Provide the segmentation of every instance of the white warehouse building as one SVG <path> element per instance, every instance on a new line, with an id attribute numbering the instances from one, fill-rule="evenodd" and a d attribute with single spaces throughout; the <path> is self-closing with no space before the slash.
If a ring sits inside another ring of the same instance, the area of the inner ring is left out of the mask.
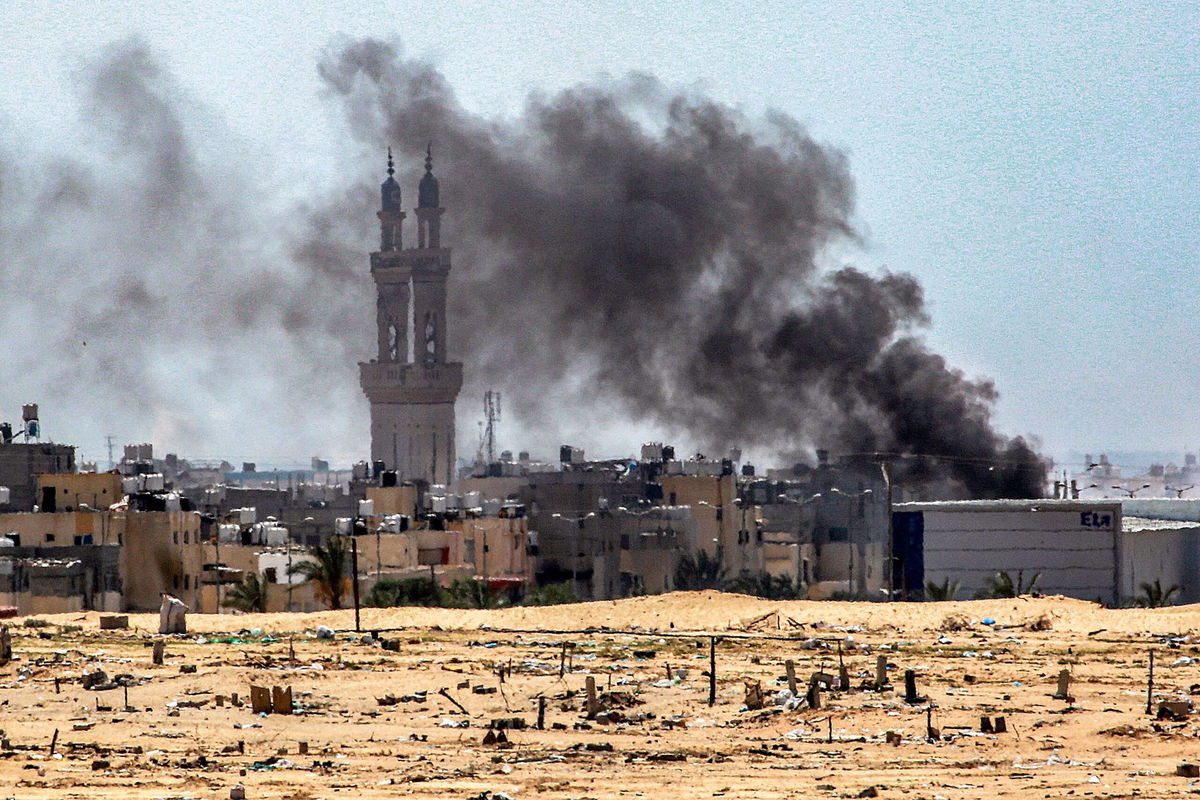
<path id="1" fill-rule="evenodd" d="M 960 583 L 959 600 L 987 591 L 996 575 L 1005 571 L 1015 582 L 1020 574 L 1026 583 L 1038 574 L 1037 591 L 1046 594 L 1058 594 L 1117 606 L 1133 604 L 1143 585 L 1159 580 L 1162 587 L 1180 586 L 1175 602 L 1200 602 L 1200 587 L 1196 567 L 1200 553 L 1200 523 L 1125 517 L 1121 501 L 1046 500 L 904 502 L 893 506 L 894 578 L 899 596 L 919 597 L 927 581 L 938 585 L 947 580 Z"/>

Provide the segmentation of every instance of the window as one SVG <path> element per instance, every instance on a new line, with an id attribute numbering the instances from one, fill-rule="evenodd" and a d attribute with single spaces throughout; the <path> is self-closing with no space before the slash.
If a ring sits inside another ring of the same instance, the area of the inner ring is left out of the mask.
<path id="1" fill-rule="evenodd" d="M 173 544 L 178 545 L 179 543 L 179 535 L 177 531 L 176 531 L 172 533 L 173 539 Z"/>
<path id="2" fill-rule="evenodd" d="M 184 545 L 189 544 L 189 532 L 185 530 L 183 533 L 183 541 Z"/>
<path id="3" fill-rule="evenodd" d="M 399 361 L 401 357 L 400 348 L 401 339 L 400 334 L 400 328 L 393 323 L 388 326 L 388 346 L 389 356 L 392 361 Z"/>
<path id="4" fill-rule="evenodd" d="M 190 575 L 184 575 L 184 581 L 183 583 L 185 591 L 190 589 Z"/>
<path id="5" fill-rule="evenodd" d="M 848 529 L 845 527 L 829 527 L 829 541 L 834 542 L 845 542 L 849 540 Z"/>
<path id="6" fill-rule="evenodd" d="M 48 543 L 53 543 L 56 539 L 56 535 L 52 533 L 47 533 L 45 536 L 45 541 Z"/>

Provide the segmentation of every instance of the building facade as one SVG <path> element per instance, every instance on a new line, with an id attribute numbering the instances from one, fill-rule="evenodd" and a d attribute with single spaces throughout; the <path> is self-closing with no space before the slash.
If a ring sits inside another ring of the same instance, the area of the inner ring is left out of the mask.
<path id="1" fill-rule="evenodd" d="M 462 364 L 447 359 L 446 284 L 451 265 L 451 251 L 440 244 L 441 206 L 437 179 L 433 176 L 431 154 L 426 156 L 425 173 L 418 190 L 416 247 L 403 248 L 402 223 L 406 217 L 389 150 L 388 177 L 381 186 L 381 208 L 377 215 L 381 225 L 380 250 L 370 255 L 371 272 L 377 288 L 377 358 L 360 365 L 360 383 L 370 403 L 372 459 L 399 473 L 399 479 L 449 485 L 455 474 L 455 402 L 462 385 Z"/>

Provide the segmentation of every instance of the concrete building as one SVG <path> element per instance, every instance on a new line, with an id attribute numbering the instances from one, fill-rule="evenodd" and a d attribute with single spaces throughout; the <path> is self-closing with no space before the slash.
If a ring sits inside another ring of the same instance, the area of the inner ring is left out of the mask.
<path id="1" fill-rule="evenodd" d="M 90 610 L 105 611 L 119 611 L 122 607 L 122 590 L 120 574 L 120 548 L 116 546 L 82 545 L 61 547 L 7 547 L 0 549 L 0 604 L 16 608 L 19 615 L 64 613 Z"/>
<path id="2" fill-rule="evenodd" d="M 1127 601 L 1135 601 L 1143 593 L 1143 585 L 1157 582 L 1164 591 L 1175 585 L 1179 590 L 1170 602 L 1188 604 L 1200 602 L 1200 522 L 1195 522 L 1123 516 L 1120 555 L 1121 596 Z"/>
<path id="3" fill-rule="evenodd" d="M 76 597 L 63 610 L 94 608 L 113 610 L 108 593 L 117 592 L 124 610 L 147 611 L 158 609 L 160 592 L 169 591 L 197 609 L 203 564 L 201 555 L 200 518 L 196 512 L 177 510 L 147 510 L 147 506 L 159 506 L 165 495 L 135 494 L 127 501 L 102 510 L 17 513 L 0 515 L 0 534 L 15 546 L 0 551 L 0 555 L 46 562 L 45 580 L 59 583 L 59 587 L 48 589 L 48 596 L 67 596 L 57 589 L 70 587 L 70 597 Z M 37 595 L 37 586 L 28 587 Z"/>
<path id="4" fill-rule="evenodd" d="M 39 507 L 43 512 L 86 510 L 101 510 L 121 501 L 125 495 L 120 474 L 116 472 L 97 473 L 75 473 L 39 474 L 36 479 L 40 501 Z"/>
<path id="5" fill-rule="evenodd" d="M 20 443 L 0 437 L 0 486 L 9 488 L 9 500 L 6 506 L 0 506 L 0 511 L 32 511 L 34 506 L 42 503 L 37 491 L 37 475 L 61 473 L 75 473 L 75 447 L 67 445 L 35 442 L 31 443 Z"/>
<path id="6" fill-rule="evenodd" d="M 381 186 L 381 248 L 370 256 L 371 272 L 377 288 L 377 357 L 368 363 L 360 363 L 360 383 L 370 403 L 372 460 L 398 472 L 400 479 L 450 486 L 456 474 L 454 405 L 462 384 L 462 364 L 447 359 L 446 287 L 452 252 L 440 244 L 440 221 L 445 209 L 440 206 L 438 180 L 433 176 L 431 155 L 426 157 L 426 172 L 418 188 L 417 223 L 417 247 L 404 250 L 402 240 L 403 213 L 400 187 L 396 180 L 389 150 L 388 177 Z"/>
<path id="7" fill-rule="evenodd" d="M 193 511 L 140 511 L 132 509 L 118 514 L 118 524 L 123 524 L 123 532 L 120 536 L 121 550 L 121 570 L 125 609 L 133 611 L 151 611 L 159 608 L 161 592 L 170 592 L 193 608 L 199 608 L 204 562 L 200 531 L 200 515 Z"/>

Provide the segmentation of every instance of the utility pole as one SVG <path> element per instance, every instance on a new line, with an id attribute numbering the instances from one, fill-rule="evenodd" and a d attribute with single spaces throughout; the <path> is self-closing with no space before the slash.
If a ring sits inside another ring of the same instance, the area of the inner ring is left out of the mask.
<path id="1" fill-rule="evenodd" d="M 108 459 L 108 469 L 111 470 L 115 468 L 114 453 L 114 437 L 108 434 L 105 438 L 106 442 Z"/>
<path id="2" fill-rule="evenodd" d="M 887 568 L 888 602 L 895 601 L 895 588 L 894 584 L 895 562 L 893 516 L 893 487 L 887 461 L 881 461 L 880 466 L 886 490 L 887 554 L 888 552 Z"/>

